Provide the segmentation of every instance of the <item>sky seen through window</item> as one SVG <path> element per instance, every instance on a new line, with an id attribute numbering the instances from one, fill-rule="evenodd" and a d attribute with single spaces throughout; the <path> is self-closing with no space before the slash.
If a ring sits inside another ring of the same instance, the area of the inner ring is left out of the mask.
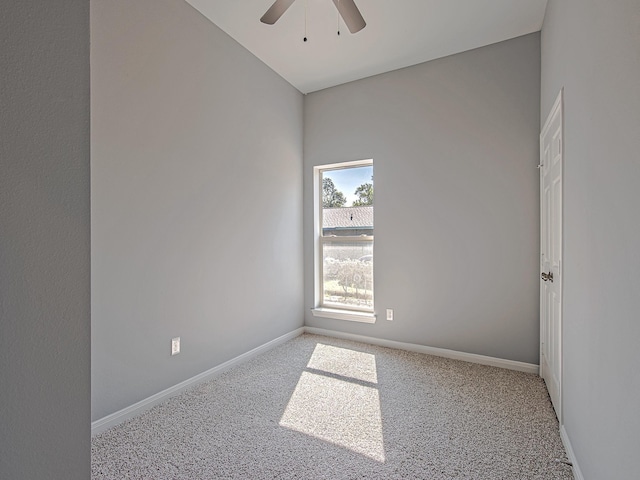
<path id="1" fill-rule="evenodd" d="M 349 168 L 335 170 L 325 171 L 324 176 L 332 179 L 336 188 L 345 195 L 347 200 L 346 207 L 350 207 L 358 198 L 355 194 L 356 189 L 361 185 L 365 183 L 372 183 L 373 167 L 369 165 L 361 167 Z"/>

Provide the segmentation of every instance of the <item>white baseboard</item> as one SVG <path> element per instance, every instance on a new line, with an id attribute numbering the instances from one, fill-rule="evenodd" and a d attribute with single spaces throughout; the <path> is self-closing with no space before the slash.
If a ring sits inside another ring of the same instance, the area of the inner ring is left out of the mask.
<path id="1" fill-rule="evenodd" d="M 367 343 L 385 347 L 392 348 L 437 356 L 491 366 L 524 372 L 539 375 L 539 365 L 503 359 L 481 355 L 468 353 L 445 349 L 394 341 L 359 335 L 340 332 L 312 327 L 304 327 L 305 333 L 315 334 Z"/>
<path id="2" fill-rule="evenodd" d="M 385 347 L 427 354 L 475 363 L 531 373 L 538 374 L 540 369 L 538 365 L 439 348 L 381 339 L 311 327 L 301 327 L 208 370 L 155 394 L 132 405 L 92 422 L 91 427 L 92 435 L 102 432 L 126 420 L 139 415 L 150 408 L 187 389 L 221 374 L 227 370 L 288 341 L 304 333 L 309 333 L 357 341 Z M 577 476 L 577 480 L 583 479 Z"/>
<path id="3" fill-rule="evenodd" d="M 94 435 L 104 431 L 126 420 L 139 415 L 150 408 L 187 389 L 221 374 L 227 370 L 233 367 L 249 360 L 256 356 L 274 348 L 304 333 L 304 328 L 301 327 L 251 350 L 219 365 L 175 385 L 155 394 L 132 405 L 92 422 L 91 427 L 91 434 Z"/>
<path id="4" fill-rule="evenodd" d="M 575 480 L 584 480 L 584 477 L 580 469 L 574 452 L 570 440 L 563 424 L 560 428 L 560 433 L 561 439 L 566 451 L 568 459 L 572 463 L 572 467 Z"/>

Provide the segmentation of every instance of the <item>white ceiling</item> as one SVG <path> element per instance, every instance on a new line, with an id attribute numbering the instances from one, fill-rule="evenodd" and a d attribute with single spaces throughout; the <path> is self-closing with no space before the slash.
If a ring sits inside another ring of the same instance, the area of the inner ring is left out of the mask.
<path id="1" fill-rule="evenodd" d="M 274 25 L 265 25 L 258 20 L 272 4 L 274 0 L 185 0 L 303 93 L 307 93 L 509 39 L 541 30 L 547 0 L 355 0 L 368 26 L 356 34 L 351 34 L 341 20 L 341 36 L 337 35 L 338 14 L 332 0 L 297 0 Z M 302 42 L 305 35 L 305 3 L 307 11 L 307 42 Z"/>

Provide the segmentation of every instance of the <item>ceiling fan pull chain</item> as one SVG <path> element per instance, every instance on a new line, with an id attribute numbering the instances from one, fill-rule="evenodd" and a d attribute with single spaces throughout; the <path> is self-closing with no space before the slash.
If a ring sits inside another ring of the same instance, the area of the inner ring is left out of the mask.
<path id="1" fill-rule="evenodd" d="M 307 42 L 307 14 L 308 4 L 308 0 L 305 0 L 305 7 L 304 26 L 304 36 L 303 41 L 306 42 Z"/>
<path id="2" fill-rule="evenodd" d="M 340 15 L 338 11 L 336 9 L 337 25 L 337 35 L 340 36 Z"/>

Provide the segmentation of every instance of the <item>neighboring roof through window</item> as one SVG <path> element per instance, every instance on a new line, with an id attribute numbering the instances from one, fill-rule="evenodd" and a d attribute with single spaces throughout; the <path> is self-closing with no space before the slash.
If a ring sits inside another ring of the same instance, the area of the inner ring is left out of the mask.
<path id="1" fill-rule="evenodd" d="M 367 228 L 373 229 L 373 206 L 362 206 L 358 207 L 323 208 L 322 212 L 323 218 L 323 229 L 329 229 L 356 228 L 360 229 Z"/>

